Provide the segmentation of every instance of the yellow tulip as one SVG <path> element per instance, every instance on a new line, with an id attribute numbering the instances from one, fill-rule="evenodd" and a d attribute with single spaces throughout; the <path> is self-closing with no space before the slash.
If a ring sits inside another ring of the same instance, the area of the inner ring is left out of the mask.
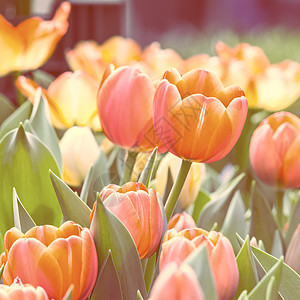
<path id="1" fill-rule="evenodd" d="M 51 21 L 45 21 L 38 17 L 29 18 L 15 27 L 11 24 L 0 14 L 0 50 L 0 76 L 3 76 L 13 71 L 26 71 L 38 68 L 47 61 L 54 51 L 57 44 L 61 38 L 66 32 L 68 28 L 68 22 L 67 20 L 70 13 L 71 6 L 69 2 L 63 2 L 57 11 L 54 17 Z"/>

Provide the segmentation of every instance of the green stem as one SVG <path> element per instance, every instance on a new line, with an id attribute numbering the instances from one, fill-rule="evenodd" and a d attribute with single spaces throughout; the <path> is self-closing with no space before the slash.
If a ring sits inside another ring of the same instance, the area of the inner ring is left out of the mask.
<path id="1" fill-rule="evenodd" d="M 165 205 L 165 209 L 167 220 L 168 222 L 173 212 L 179 197 L 181 191 L 189 171 L 192 162 L 186 160 L 182 160 L 182 161 L 179 173 L 174 184 L 168 197 Z"/>
<path id="2" fill-rule="evenodd" d="M 20 106 L 26 101 L 24 100 L 26 100 L 23 94 L 22 95 L 22 91 L 21 93 L 16 86 L 15 82 L 20 75 L 22 75 L 22 73 L 18 71 L 16 71 L 12 73 L 13 75 L 14 82 L 17 98 L 19 107 Z"/>
<path id="3" fill-rule="evenodd" d="M 122 185 L 130 181 L 135 162 L 138 154 L 138 152 L 128 150 L 128 153 L 127 158 L 125 162 L 123 171 L 122 178 L 120 184 L 121 185 Z"/>
<path id="4" fill-rule="evenodd" d="M 284 227 L 284 219 L 283 208 L 283 204 L 284 192 L 282 191 L 277 191 L 276 204 L 276 216 L 279 227 L 282 230 Z"/>
<path id="5" fill-rule="evenodd" d="M 156 263 L 156 259 L 157 253 L 155 252 L 152 256 L 148 258 L 147 264 L 144 273 L 144 279 L 147 292 L 148 294 L 150 289 L 154 274 Z"/>

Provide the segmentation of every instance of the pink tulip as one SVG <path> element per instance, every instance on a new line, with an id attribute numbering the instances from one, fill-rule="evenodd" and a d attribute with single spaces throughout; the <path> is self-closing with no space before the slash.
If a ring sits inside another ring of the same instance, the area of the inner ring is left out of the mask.
<path id="1" fill-rule="evenodd" d="M 170 220 L 168 224 L 168 228 L 171 229 L 173 228 L 178 232 L 182 230 L 197 227 L 195 222 L 191 215 L 185 212 L 181 213 L 183 214 L 177 214 L 173 216 Z"/>
<path id="2" fill-rule="evenodd" d="M 287 188 L 295 188 L 300 187 L 300 132 L 300 120 L 297 116 L 290 113 L 282 111 L 273 114 L 261 122 L 259 126 L 253 133 L 250 144 L 250 160 L 253 170 L 260 180 L 269 185 Z"/>
<path id="3" fill-rule="evenodd" d="M 164 300 L 168 299 L 185 300 L 200 300 L 205 299 L 200 285 L 198 281 L 197 277 L 194 271 L 188 264 L 182 263 L 180 266 L 175 263 L 170 263 L 159 275 L 155 282 L 152 290 L 150 296 L 150 300 Z"/>

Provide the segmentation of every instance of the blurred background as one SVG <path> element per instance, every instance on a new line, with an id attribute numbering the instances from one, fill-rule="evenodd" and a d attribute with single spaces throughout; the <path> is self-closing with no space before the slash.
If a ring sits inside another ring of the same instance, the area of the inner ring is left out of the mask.
<path id="1" fill-rule="evenodd" d="M 170 47 L 176 50 L 185 58 L 198 53 L 207 53 L 214 56 L 214 45 L 217 40 L 222 40 L 232 46 L 243 41 L 262 47 L 272 62 L 277 62 L 287 58 L 300 62 L 300 0 L 225 0 L 221 1 L 215 0 L 191 0 L 187 1 L 173 0 L 70 0 L 72 7 L 68 32 L 63 38 L 51 59 L 41 69 L 56 75 L 68 70 L 64 55 L 65 50 L 74 47 L 78 41 L 91 39 L 101 43 L 113 35 L 120 35 L 133 38 L 144 47 L 154 41 L 160 41 L 162 48 Z M 8 20 L 15 25 L 26 18 L 37 15 L 45 19 L 50 19 L 62 0 L 0 0 L 0 12 Z"/>

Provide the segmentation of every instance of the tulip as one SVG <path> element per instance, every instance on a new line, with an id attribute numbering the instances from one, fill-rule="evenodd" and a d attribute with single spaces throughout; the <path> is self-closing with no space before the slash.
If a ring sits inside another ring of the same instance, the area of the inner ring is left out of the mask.
<path id="1" fill-rule="evenodd" d="M 185 300 L 205 300 L 204 295 L 200 285 L 198 281 L 197 276 L 194 270 L 189 265 L 184 263 L 178 266 L 176 263 L 170 263 L 159 275 L 155 282 L 150 295 L 150 300 L 164 300 L 168 299 Z"/>
<path id="2" fill-rule="evenodd" d="M 275 113 L 263 120 L 253 134 L 250 143 L 250 161 L 253 169 L 258 178 L 268 185 L 277 186 L 280 188 L 295 188 L 300 187 L 300 175 L 299 171 L 300 165 L 300 119 L 291 113 L 282 111 Z"/>
<path id="3" fill-rule="evenodd" d="M 225 86 L 232 84 L 237 84 L 244 90 L 249 103 L 249 107 L 257 108 L 261 108 L 272 111 L 282 110 L 296 101 L 300 95 L 300 64 L 290 60 L 286 60 L 280 63 L 275 64 L 271 64 L 262 49 L 245 43 L 239 44 L 232 49 L 222 42 L 216 43 L 216 50 L 223 66 L 223 71 L 222 80 Z"/>
<path id="4" fill-rule="evenodd" d="M 200 189 L 203 180 L 205 176 L 205 168 L 204 164 L 199 164 L 193 163 L 191 167 L 186 179 L 183 187 L 179 196 L 179 199 L 183 210 L 193 203 Z M 163 195 L 166 188 L 168 173 L 169 168 L 174 181 L 177 177 L 180 169 L 181 159 L 174 155 L 169 152 L 161 161 L 156 173 L 156 191 Z"/>
<path id="5" fill-rule="evenodd" d="M 191 215 L 185 212 L 181 213 L 183 214 L 179 214 L 179 213 L 173 216 L 170 220 L 168 224 L 168 228 L 169 230 L 173 228 L 178 232 L 183 230 L 186 229 L 190 229 L 196 227 L 197 227 L 194 220 Z"/>
<path id="6" fill-rule="evenodd" d="M 114 36 L 109 39 L 100 45 L 93 41 L 82 41 L 77 44 L 75 48 L 66 52 L 66 56 L 69 66 L 73 71 L 82 70 L 88 73 L 99 81 L 101 81 L 104 72 L 108 65 L 113 64 L 116 68 L 125 65 L 131 65 L 140 60 L 141 52 L 140 46 L 133 40 L 129 38 L 124 38 L 120 36 Z"/>
<path id="7" fill-rule="evenodd" d="M 50 298 L 60 299 L 64 296 L 71 284 L 74 284 L 72 299 L 85 299 L 91 292 L 96 281 L 98 264 L 97 255 L 93 239 L 89 229 L 81 227 L 73 222 L 69 221 L 62 224 L 59 229 L 51 225 L 37 226 L 32 228 L 24 234 L 14 227 L 5 233 L 4 240 L 4 246 L 5 252 L 2 256 L 2 263 L 4 263 L 3 279 L 4 283 L 9 285 L 13 283 L 14 279 L 18 276 L 24 283 L 28 283 L 36 287 L 40 286 L 44 288 Z"/>
<path id="8" fill-rule="evenodd" d="M 149 258 L 156 250 L 162 237 L 163 225 L 162 215 L 159 202 L 156 193 L 153 189 L 148 189 L 141 183 L 129 182 L 121 187 L 117 185 L 111 184 L 103 188 L 100 194 L 101 199 L 109 210 L 119 218 L 122 223 L 126 226 L 133 239 L 139 254 L 140 258 Z M 90 218 L 92 219 L 95 208 L 95 202 Z"/>
<path id="9" fill-rule="evenodd" d="M 291 267 L 299 274 L 300 274 L 300 254 L 299 250 L 300 244 L 300 224 L 298 224 L 298 226 L 293 235 L 287 250 L 285 257 L 285 263 L 289 265 Z"/>
<path id="10" fill-rule="evenodd" d="M 31 18 L 24 21 L 15 27 L 8 22 L 1 14 L 0 17 L 0 34 L 1 38 L 0 43 L 1 52 L 0 67 L 0 76 L 3 76 L 13 71 L 25 71 L 37 69 L 46 62 L 55 50 L 56 45 L 68 29 L 68 22 L 67 20 L 70 13 L 71 6 L 69 2 L 62 2 L 54 17 L 51 21 L 45 21 L 38 17 Z"/>
<path id="11" fill-rule="evenodd" d="M 246 119 L 248 104 L 243 92 L 238 86 L 232 86 L 224 88 L 221 82 L 214 74 L 204 70 L 193 70 L 181 76 L 176 69 L 171 69 L 166 72 L 162 81 L 158 84 L 154 98 L 153 115 L 154 126 L 157 134 L 163 146 L 175 155 L 185 160 L 200 162 L 213 162 L 221 159 L 230 152 L 237 141 L 243 128 Z"/>
<path id="12" fill-rule="evenodd" d="M 114 143 L 128 149 L 139 151 L 149 151 L 155 148 L 160 143 L 154 131 L 152 119 L 153 98 L 155 91 L 154 84 L 150 78 L 134 67 L 120 67 L 113 72 L 106 78 L 98 93 L 98 112 L 103 130 L 107 137 Z"/>
<path id="13" fill-rule="evenodd" d="M 91 165 L 93 165 L 100 153 L 100 148 L 97 143 L 91 131 L 88 127 L 80 127 L 74 126 L 66 131 L 59 143 L 60 149 L 62 154 L 63 164 L 63 172 L 62 177 L 64 181 L 70 185 L 74 186 L 78 186 L 82 183 L 86 176 Z"/>
<path id="14" fill-rule="evenodd" d="M 97 97 L 98 83 L 92 76 L 80 71 L 75 72 L 66 72 L 62 74 L 50 84 L 47 90 L 42 89 L 42 93 L 47 99 L 49 106 L 51 121 L 56 128 L 65 129 L 76 125 L 83 126 L 87 126 L 96 130 L 101 130 L 97 114 L 96 97 Z M 33 102 L 36 90 L 39 86 L 30 79 L 23 76 L 19 76 L 16 82 L 18 89 Z"/>
<path id="15" fill-rule="evenodd" d="M 162 272 L 170 262 L 177 262 L 177 264 L 184 262 L 195 249 L 205 244 L 208 253 L 209 261 L 212 272 L 215 282 L 219 299 L 223 300 L 226 299 L 231 300 L 235 294 L 238 286 L 239 275 L 234 253 L 232 246 L 229 240 L 220 233 L 214 231 L 208 232 L 199 228 L 192 228 L 177 232 L 174 228 L 166 232 L 163 240 L 159 266 Z"/>
<path id="16" fill-rule="evenodd" d="M 25 299 L 36 300 L 47 300 L 49 299 L 47 294 L 43 288 L 39 286 L 35 288 L 35 287 L 29 284 L 24 285 L 18 277 L 17 277 L 11 285 L 0 284 L 0 300 L 21 300 Z"/>

